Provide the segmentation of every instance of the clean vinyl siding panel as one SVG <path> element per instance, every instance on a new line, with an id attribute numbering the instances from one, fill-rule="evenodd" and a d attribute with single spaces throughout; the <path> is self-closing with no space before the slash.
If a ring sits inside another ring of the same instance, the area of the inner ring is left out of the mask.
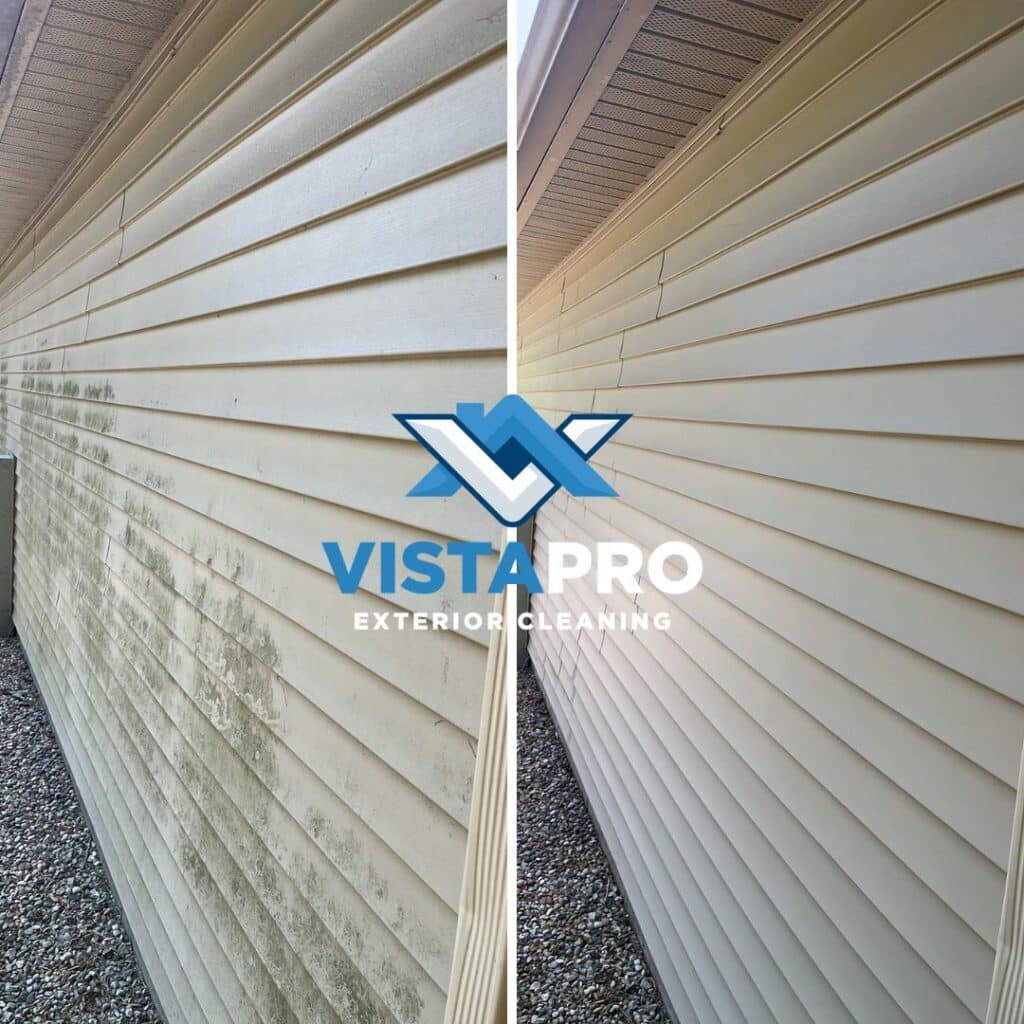
<path id="1" fill-rule="evenodd" d="M 985 1024 L 1014 1024 L 1024 1013 L 1024 887 L 1024 857 L 1021 852 L 1024 841 L 1024 759 L 1022 769 L 1013 824 L 1008 873 L 996 953 L 996 961 Z"/>
<path id="2" fill-rule="evenodd" d="M 647 188 L 528 297 L 520 314 L 520 389 L 554 420 L 570 411 L 630 411 L 634 418 L 594 459 L 619 492 L 617 501 L 555 498 L 536 517 L 536 558 L 542 566 L 552 539 L 635 540 L 647 550 L 670 538 L 690 540 L 705 556 L 704 582 L 691 594 L 671 600 L 651 588 L 637 600 L 642 610 L 671 612 L 668 632 L 533 633 L 530 652 L 676 1017 L 686 1022 L 971 1022 L 985 1019 L 1006 876 L 1024 727 L 1020 655 L 1024 647 L 1024 415 L 1021 335 L 1024 132 L 1024 4 L 1000 2 L 868 2 L 836 6 L 842 16 L 780 76 L 724 114 L 723 129 L 670 159 Z M 562 595 L 537 595 L 537 609 L 601 612 L 607 603 L 576 582 Z M 633 601 L 619 594 L 606 606 L 628 611 Z"/>
<path id="3" fill-rule="evenodd" d="M 391 412 L 448 407 L 471 393 L 491 402 L 504 391 L 504 5 L 473 0 L 304 2 L 214 0 L 185 10 L 172 52 L 129 100 L 5 263 L 0 281 L 0 432 L 18 458 L 15 620 L 155 989 L 170 1022 L 443 1021 L 455 942 L 488 652 L 485 635 L 447 632 L 374 634 L 353 629 L 352 611 L 432 610 L 439 600 L 379 593 L 372 566 L 358 596 L 340 596 L 320 543 L 459 537 L 499 539 L 493 525 L 472 499 L 415 503 L 403 496 L 431 462 L 392 418 Z M 450 592 L 439 597 L 459 610 L 490 611 L 490 598 Z"/>

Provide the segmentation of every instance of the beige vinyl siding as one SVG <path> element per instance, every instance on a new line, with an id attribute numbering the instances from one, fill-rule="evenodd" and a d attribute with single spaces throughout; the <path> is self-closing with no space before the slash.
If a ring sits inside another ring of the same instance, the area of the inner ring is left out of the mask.
<path id="1" fill-rule="evenodd" d="M 507 1018 L 508 881 L 507 862 L 508 809 L 507 738 L 509 658 L 507 629 L 501 629 L 491 645 L 484 694 L 484 714 L 479 741 L 469 837 L 451 985 L 445 1024 L 504 1024 Z M 508 616 L 507 593 L 496 600 L 495 612 Z"/>
<path id="2" fill-rule="evenodd" d="M 656 173 L 651 183 L 531 294 L 520 310 L 520 390 L 553 420 L 570 411 L 626 411 L 634 417 L 593 460 L 621 494 L 616 500 L 554 498 L 537 516 L 535 551 L 542 567 L 551 540 L 691 541 L 705 558 L 704 582 L 688 595 L 671 599 L 648 586 L 639 608 L 672 613 L 668 632 L 534 633 L 529 649 L 676 1017 L 684 1022 L 969 1022 L 985 1018 L 1004 891 L 1024 728 L 1020 654 L 1024 647 L 1024 425 L 1020 326 L 1024 156 L 1024 4 L 865 0 L 824 9 L 832 25 L 765 87 L 754 87 Z M 579 582 L 562 594 L 534 597 L 537 610 L 601 611 L 607 603 Z M 606 605 L 628 611 L 632 600 L 617 594 Z"/>
<path id="3" fill-rule="evenodd" d="M 0 255 L 6 252 L 96 127 L 183 6 L 182 0 L 165 0 L 157 6 L 122 2 L 118 0 L 62 0 L 16 0 L 3 6 L 0 48 L 3 54 L 0 118 Z"/>
<path id="4" fill-rule="evenodd" d="M 1008 872 L 996 952 L 996 961 L 985 1024 L 1014 1024 L 1024 1013 L 1024 887 L 1024 856 L 1021 851 L 1024 840 L 1024 760 L 1023 760 L 1013 823 Z"/>
<path id="5" fill-rule="evenodd" d="M 340 595 L 320 542 L 338 540 L 350 556 L 360 540 L 499 539 L 493 521 L 465 494 L 443 502 L 404 498 L 432 462 L 391 414 L 448 409 L 460 400 L 494 401 L 504 390 L 505 101 L 504 4 L 496 2 L 206 0 L 189 5 L 122 104 L 0 269 L 0 436 L 18 458 L 14 617 L 154 987 L 170 1021 L 250 1022 L 443 1021 L 456 936 L 488 651 L 486 633 L 356 631 L 353 611 L 490 610 L 492 598 L 449 589 L 430 597 L 380 593 L 373 562 L 358 595 Z"/>

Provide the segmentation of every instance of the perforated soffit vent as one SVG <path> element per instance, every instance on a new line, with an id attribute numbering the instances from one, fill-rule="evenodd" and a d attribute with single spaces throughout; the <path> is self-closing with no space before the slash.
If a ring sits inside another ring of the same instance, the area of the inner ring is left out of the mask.
<path id="1" fill-rule="evenodd" d="M 0 0 L 0 53 L 8 51 L 0 79 L 0 256 L 6 254 L 24 227 L 105 115 L 130 78 L 184 5 L 186 0 L 28 0 L 21 4 Z"/>
<path id="2" fill-rule="evenodd" d="M 649 0 L 632 2 L 542 0 L 520 69 L 520 91 L 526 78 L 544 76 L 543 86 L 531 83 L 536 99 L 520 129 L 519 168 L 519 294 L 522 299 L 649 178 L 656 166 L 709 118 L 721 105 L 825 0 Z M 548 40 L 558 31 L 561 44 L 540 69 L 538 54 L 546 31 Z"/>

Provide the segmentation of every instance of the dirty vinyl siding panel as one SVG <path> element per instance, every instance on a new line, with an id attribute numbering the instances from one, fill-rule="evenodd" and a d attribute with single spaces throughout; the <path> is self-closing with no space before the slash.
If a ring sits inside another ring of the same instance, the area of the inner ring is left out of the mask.
<path id="1" fill-rule="evenodd" d="M 539 565 L 551 540 L 633 540 L 648 550 L 668 539 L 690 540 L 703 554 L 706 572 L 698 589 L 674 600 L 650 588 L 636 600 L 640 611 L 671 613 L 667 632 L 532 634 L 530 651 L 677 1020 L 708 1022 L 979 1021 L 985 1018 L 1005 887 L 1024 726 L 1018 651 L 1024 649 L 1022 348 L 1017 315 L 1024 292 L 1020 246 L 1024 30 L 1020 3 L 875 3 L 853 4 L 787 71 L 726 119 L 723 132 L 657 173 L 648 189 L 537 288 L 520 309 L 520 390 L 554 421 L 571 411 L 632 412 L 629 425 L 592 459 L 621 495 L 616 501 L 554 499 L 538 515 L 535 546 Z M 533 598 L 545 612 L 631 610 L 631 597 L 600 598 L 575 582 L 564 593 Z"/>
<path id="2" fill-rule="evenodd" d="M 0 430 L 18 460 L 15 619 L 154 987 L 170 1021 L 442 1021 L 458 920 L 487 657 L 486 635 L 468 632 L 374 634 L 353 629 L 352 611 L 436 610 L 439 599 L 380 593 L 374 562 L 357 597 L 341 597 L 320 545 L 336 539 L 350 552 L 359 541 L 499 537 L 471 499 L 416 503 L 403 497 L 430 462 L 390 414 L 449 406 L 471 394 L 492 402 L 504 391 L 504 5 L 448 0 L 431 3 L 214 3 L 186 10 L 174 57 L 156 70 L 5 261 L 0 279 Z M 442 592 L 452 610 L 489 612 L 490 597 Z"/>

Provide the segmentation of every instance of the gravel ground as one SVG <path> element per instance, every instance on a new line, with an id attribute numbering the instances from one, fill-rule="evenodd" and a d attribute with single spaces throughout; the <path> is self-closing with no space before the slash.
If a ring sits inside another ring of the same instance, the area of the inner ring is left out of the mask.
<path id="1" fill-rule="evenodd" d="M 531 668 L 519 673 L 517 742 L 518 754 L 518 1024 L 580 1021 L 589 1024 L 670 1024 L 613 876 Z"/>
<path id="2" fill-rule="evenodd" d="M 135 1024 L 160 1020 L 138 970 L 103 868 L 17 639 L 0 639 L 0 1024 Z"/>

